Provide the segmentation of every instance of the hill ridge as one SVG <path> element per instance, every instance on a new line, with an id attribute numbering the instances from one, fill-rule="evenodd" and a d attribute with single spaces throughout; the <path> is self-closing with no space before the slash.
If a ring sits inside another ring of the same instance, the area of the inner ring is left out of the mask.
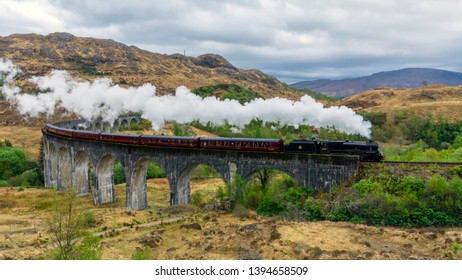
<path id="1" fill-rule="evenodd" d="M 380 87 L 393 88 L 416 88 L 424 85 L 439 84 L 450 86 L 455 86 L 462 85 L 462 73 L 444 70 L 429 68 L 421 68 L 411 67 L 396 70 L 379 72 L 366 76 L 354 78 L 347 78 L 339 80 L 322 79 L 311 81 L 304 81 L 292 84 L 289 86 L 300 89 L 305 88 L 325 94 L 329 96 L 340 97 L 344 97 L 351 96 L 369 90 Z"/>
<path id="2" fill-rule="evenodd" d="M 255 69 L 244 70 L 236 67 L 223 57 L 217 54 L 206 53 L 195 57 L 174 54 L 170 55 L 153 52 L 134 46 L 129 46 L 111 39 L 102 39 L 87 37 L 78 37 L 66 32 L 56 32 L 45 35 L 32 33 L 26 34 L 13 34 L 8 36 L 0 37 L 0 57 L 9 59 L 23 70 L 26 76 L 42 76 L 48 74 L 52 69 L 67 70 L 73 75 L 89 80 L 102 76 L 109 77 L 117 84 L 132 86 L 139 86 L 146 83 L 155 85 L 159 94 L 172 94 L 178 86 L 183 85 L 191 89 L 203 86 L 219 83 L 237 84 L 259 93 L 266 98 L 282 96 L 292 99 L 298 99 L 301 95 L 273 77 Z"/>

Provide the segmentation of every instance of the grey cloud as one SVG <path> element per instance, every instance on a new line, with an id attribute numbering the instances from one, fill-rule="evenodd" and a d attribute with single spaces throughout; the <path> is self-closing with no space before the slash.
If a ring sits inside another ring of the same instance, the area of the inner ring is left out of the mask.
<path id="1" fill-rule="evenodd" d="M 154 52 L 169 53 L 186 51 L 190 56 L 213 52 L 220 54 L 238 67 L 260 69 L 287 82 L 306 77 L 349 77 L 412 66 L 441 67 L 455 71 L 462 71 L 462 57 L 458 54 L 462 46 L 462 2 L 455 0 L 424 0 L 420 1 L 404 0 L 376 1 L 356 0 L 345 1 L 337 0 L 311 1 L 292 0 L 254 1 L 247 0 L 233 1 L 160 1 L 138 0 L 125 1 L 87 0 L 76 1 L 60 0 L 43 0 L 49 7 L 40 11 L 44 17 L 50 17 L 55 20 L 44 23 L 35 17 L 11 16 L 0 13 L 0 34 L 35 32 L 45 34 L 56 31 L 67 31 L 79 36 L 96 36 L 113 39 L 129 45 L 135 45 Z M 5 0 L 4 7 L 14 0 Z M 25 6 L 30 0 L 23 0 Z"/>

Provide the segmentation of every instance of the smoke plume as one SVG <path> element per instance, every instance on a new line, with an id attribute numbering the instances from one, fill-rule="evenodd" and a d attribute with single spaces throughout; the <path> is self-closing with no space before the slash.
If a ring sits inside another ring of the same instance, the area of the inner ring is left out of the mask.
<path id="1" fill-rule="evenodd" d="M 184 86 L 177 87 L 175 95 L 156 96 L 156 87 L 148 83 L 138 87 L 123 88 L 113 84 L 110 79 L 96 79 L 92 82 L 76 80 L 70 76 L 68 72 L 55 70 L 48 76 L 34 77 L 29 80 L 36 84 L 41 93 L 35 94 L 22 94 L 18 88 L 11 85 L 15 75 L 20 71 L 8 60 L 0 60 L 0 72 L 6 77 L 2 90 L 9 101 L 16 101 L 18 111 L 25 116 L 36 117 L 42 113 L 51 115 L 60 107 L 78 114 L 84 118 L 90 120 L 100 117 L 110 122 L 119 115 L 128 112 L 142 112 L 142 117 L 151 121 L 155 130 L 161 129 L 166 121 L 175 121 L 181 123 L 186 123 L 196 120 L 221 124 L 227 122 L 241 128 L 253 119 L 257 118 L 265 122 L 276 122 L 297 127 L 302 124 L 318 127 L 334 127 L 341 131 L 370 137 L 371 123 L 365 121 L 351 109 L 343 106 L 326 107 L 309 96 L 303 96 L 299 102 L 281 98 L 263 99 L 257 99 L 243 105 L 234 100 L 220 100 L 215 97 L 202 98 L 192 93 Z"/>

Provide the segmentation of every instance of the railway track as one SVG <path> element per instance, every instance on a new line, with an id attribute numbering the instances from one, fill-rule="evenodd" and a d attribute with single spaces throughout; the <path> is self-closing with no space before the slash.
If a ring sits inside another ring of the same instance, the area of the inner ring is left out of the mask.
<path id="1" fill-rule="evenodd" d="M 462 162 L 417 162 L 397 161 L 382 161 L 380 162 L 360 162 L 360 166 L 365 166 L 383 164 L 391 166 L 403 165 L 416 166 L 425 166 L 436 165 L 444 167 L 453 167 L 457 166 L 462 165 Z"/>

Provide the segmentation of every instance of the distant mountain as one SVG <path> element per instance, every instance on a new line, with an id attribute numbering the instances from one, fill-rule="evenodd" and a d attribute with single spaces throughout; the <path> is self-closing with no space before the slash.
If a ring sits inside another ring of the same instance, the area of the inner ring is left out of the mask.
<path id="1" fill-rule="evenodd" d="M 289 86 L 299 89 L 308 89 L 319 92 L 329 96 L 340 97 L 347 97 L 368 90 L 381 87 L 390 88 L 416 88 L 424 85 L 439 84 L 453 86 L 462 85 L 462 73 L 435 69 L 423 68 L 408 68 L 404 69 L 376 73 L 369 76 L 354 78 L 350 78 L 339 80 L 333 80 L 325 79 L 310 81 L 305 81 L 292 84 Z"/>

